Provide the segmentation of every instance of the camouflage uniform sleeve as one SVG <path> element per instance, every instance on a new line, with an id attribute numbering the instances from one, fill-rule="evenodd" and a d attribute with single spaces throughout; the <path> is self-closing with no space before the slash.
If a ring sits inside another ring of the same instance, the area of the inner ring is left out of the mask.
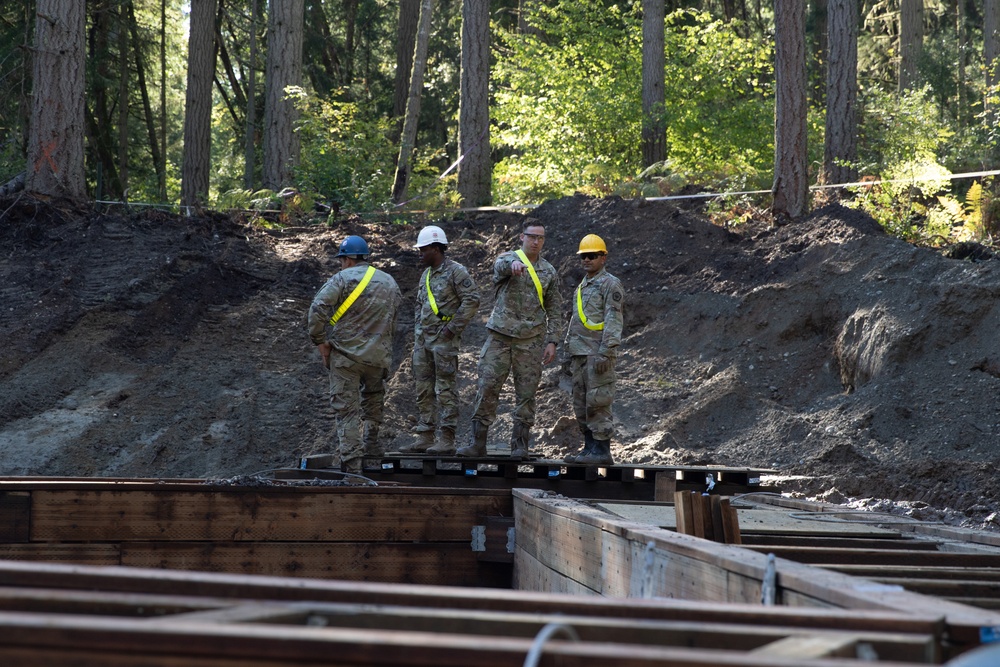
<path id="1" fill-rule="evenodd" d="M 421 275 L 417 287 L 415 295 L 414 320 L 415 329 L 419 329 L 422 317 L 422 312 L 426 291 L 426 285 L 425 281 L 426 277 L 426 272 L 430 270 L 428 267 Z"/>
<path id="2" fill-rule="evenodd" d="M 327 342 L 326 335 L 328 324 L 336 308 L 341 301 L 342 285 L 335 275 L 319 291 L 311 304 L 308 316 L 308 333 L 313 344 L 318 345 Z"/>
<path id="3" fill-rule="evenodd" d="M 460 336 L 478 311 L 480 300 L 479 289 L 465 268 L 460 265 L 455 265 L 456 269 L 453 278 L 453 286 L 460 299 L 459 307 L 446 327 L 456 336 Z"/>
<path id="4" fill-rule="evenodd" d="M 624 293 L 620 280 L 614 279 L 606 282 L 603 287 L 604 305 L 603 321 L 604 327 L 599 353 L 612 359 L 616 357 L 621 341 L 623 329 L 623 315 Z"/>
<path id="5" fill-rule="evenodd" d="M 494 273 L 493 280 L 495 286 L 512 276 L 511 267 L 516 255 L 511 252 L 503 252 L 497 259 L 494 264 Z"/>
<path id="6" fill-rule="evenodd" d="M 562 299 L 561 294 L 558 288 L 559 278 L 558 273 L 554 272 L 553 278 L 544 293 L 544 308 L 546 312 L 546 344 L 552 343 L 558 346 L 561 339 L 561 333 L 564 327 L 562 316 Z"/>

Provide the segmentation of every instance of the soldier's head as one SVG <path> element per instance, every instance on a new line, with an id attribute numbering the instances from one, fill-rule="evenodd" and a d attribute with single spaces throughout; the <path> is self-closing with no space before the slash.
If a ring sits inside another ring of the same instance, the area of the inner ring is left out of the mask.
<path id="1" fill-rule="evenodd" d="M 438 226 L 430 225 L 420 230 L 415 246 L 420 254 L 420 265 L 425 266 L 438 267 L 443 261 L 448 242 L 445 232 Z"/>
<path id="2" fill-rule="evenodd" d="M 604 267 L 607 256 L 607 249 L 604 240 L 599 236 L 595 234 L 588 234 L 580 241 L 578 252 L 578 257 L 582 260 L 583 267 L 589 276 L 594 276 Z"/>
<path id="3" fill-rule="evenodd" d="M 537 259 L 544 245 L 545 239 L 545 229 L 541 220 L 534 218 L 527 218 L 522 225 L 522 232 L 520 238 L 522 244 L 521 248 L 529 258 L 533 260 Z"/>
<path id="4" fill-rule="evenodd" d="M 365 261 L 370 253 L 367 242 L 360 236 L 353 235 L 345 238 L 340 245 L 338 254 L 335 256 L 341 259 L 341 265 L 346 268 L 354 265 L 361 261 Z"/>

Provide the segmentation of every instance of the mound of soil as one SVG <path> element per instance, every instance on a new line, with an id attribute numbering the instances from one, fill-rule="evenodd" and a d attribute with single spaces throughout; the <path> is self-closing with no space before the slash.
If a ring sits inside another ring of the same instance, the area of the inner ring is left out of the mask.
<path id="1" fill-rule="evenodd" d="M 567 318 L 573 289 L 583 274 L 574 252 L 581 236 L 599 233 L 609 245 L 608 268 L 626 287 L 625 336 L 620 362 L 614 452 L 621 463 L 757 466 L 776 470 L 782 488 L 882 508 L 887 500 L 908 513 L 987 528 L 997 520 L 999 482 L 993 472 L 998 432 L 1000 264 L 987 252 L 939 254 L 889 237 L 865 214 L 834 205 L 817 211 L 805 221 L 780 227 L 754 221 L 729 230 L 669 203 L 574 197 L 549 202 L 530 213 L 547 227 L 544 255 L 561 272 Z M 335 434 L 323 368 L 305 333 L 304 315 L 315 292 L 338 267 L 335 248 L 346 234 L 362 234 L 373 248 L 372 263 L 394 275 L 406 298 L 399 324 L 383 437 L 389 449 L 410 442 L 416 418 L 409 359 L 414 297 L 420 270 L 413 244 L 419 227 L 350 217 L 331 225 L 266 229 L 239 216 L 180 217 L 151 211 L 110 213 L 64 210 L 23 198 L 0 203 L 0 291 L 0 475 L 228 477 L 293 465 L 303 455 L 332 451 Z M 522 214 L 493 212 L 439 221 L 451 240 L 449 255 L 467 266 L 484 294 L 480 314 L 464 337 L 459 369 L 463 409 L 459 440 L 468 439 L 477 357 L 492 304 L 491 267 L 497 252 L 517 246 Z M 581 444 L 572 415 L 565 363 L 546 368 L 539 392 L 535 447 L 548 457 L 561 457 Z M 506 443 L 511 427 L 508 390 L 490 443 Z"/>

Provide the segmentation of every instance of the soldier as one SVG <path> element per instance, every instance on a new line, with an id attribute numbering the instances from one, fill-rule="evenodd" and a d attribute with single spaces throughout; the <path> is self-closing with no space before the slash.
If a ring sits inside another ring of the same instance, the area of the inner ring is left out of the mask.
<path id="1" fill-rule="evenodd" d="M 455 454 L 455 435 L 459 411 L 456 384 L 458 357 L 462 333 L 478 310 L 480 295 L 477 287 L 464 266 L 445 257 L 448 242 L 444 231 L 436 226 L 428 226 L 419 231 L 416 247 L 419 251 L 421 265 L 426 266 L 418 284 L 414 322 L 414 340 L 412 367 L 416 388 L 416 397 L 420 420 L 416 428 L 417 442 L 399 449 L 404 453 L 426 453 L 446 456 Z M 434 445 L 436 423 L 440 428 L 440 441 Z"/>
<path id="2" fill-rule="evenodd" d="M 510 445 L 512 458 L 525 458 L 529 455 L 531 431 L 535 415 L 535 396 L 541 376 L 542 366 L 554 360 L 561 322 L 561 299 L 558 290 L 558 276 L 553 266 L 539 256 L 545 241 L 545 228 L 539 220 L 529 218 L 524 222 L 520 249 L 501 254 L 494 264 L 495 305 L 487 324 L 487 339 L 480 353 L 478 389 L 474 406 L 471 444 L 458 450 L 459 456 L 485 456 L 488 429 L 494 421 L 500 392 L 508 376 L 512 373 L 515 393 L 514 422 Z"/>
<path id="3" fill-rule="evenodd" d="M 574 314 L 571 318 L 566 337 L 566 349 L 570 359 L 574 413 L 585 440 L 582 453 L 565 457 L 566 463 L 577 463 L 609 465 L 614 464 L 609 445 L 613 430 L 612 405 L 615 389 L 615 362 L 622 335 L 624 292 L 620 281 L 605 270 L 607 250 L 604 240 L 590 233 L 580 241 L 578 253 L 587 274 L 576 290 Z"/>
<path id="4" fill-rule="evenodd" d="M 342 270 L 333 276 L 319 291 L 312 302 L 308 316 L 308 335 L 319 350 L 330 377 L 331 403 L 336 416 L 342 471 L 361 473 L 363 455 L 380 456 L 384 453 L 378 446 L 378 433 L 384 405 L 384 383 L 391 365 L 393 336 L 401 294 L 393 277 L 367 264 L 369 249 L 365 240 L 358 236 L 348 236 L 340 245 L 337 257 L 341 259 Z"/>

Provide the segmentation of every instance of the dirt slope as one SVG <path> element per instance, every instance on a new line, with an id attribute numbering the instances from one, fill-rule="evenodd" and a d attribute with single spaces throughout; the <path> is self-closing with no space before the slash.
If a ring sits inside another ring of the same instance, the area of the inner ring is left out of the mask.
<path id="1" fill-rule="evenodd" d="M 547 226 L 546 257 L 560 270 L 568 315 L 571 293 L 582 273 L 574 254 L 583 234 L 599 233 L 610 245 L 609 270 L 621 278 L 628 292 L 614 451 L 622 462 L 740 465 L 774 468 L 784 476 L 783 487 L 832 498 L 885 498 L 921 517 L 989 526 L 997 519 L 1000 355 L 995 344 L 1000 325 L 1000 262 L 957 260 L 889 238 L 867 216 L 838 206 L 820 210 L 803 223 L 777 228 L 754 222 L 731 232 L 670 204 L 580 197 L 551 201 L 532 213 Z M 332 256 L 344 235 L 359 232 L 371 241 L 374 263 L 396 276 L 405 296 L 383 436 L 390 447 L 408 442 L 415 419 L 409 353 L 413 296 L 417 278 L 416 227 L 351 219 L 337 225 L 268 231 L 225 216 L 185 218 L 152 212 L 107 215 L 42 206 L 23 199 L 0 203 L 0 339 L 0 475 L 225 477 L 292 465 L 304 454 L 330 451 L 334 431 L 322 367 L 304 332 L 303 316 L 315 291 L 338 266 Z M 450 255 L 470 267 L 485 296 L 480 316 L 465 336 L 460 372 L 464 407 L 459 438 L 466 439 L 477 355 L 492 300 L 488 279 L 496 252 L 515 246 L 522 215 L 492 212 L 469 219 L 437 221 L 452 239 Z M 563 367 L 554 363 L 543 375 L 536 438 L 540 451 L 558 457 L 578 447 Z M 505 442 L 510 432 L 509 397 L 491 434 L 491 445 Z"/>

